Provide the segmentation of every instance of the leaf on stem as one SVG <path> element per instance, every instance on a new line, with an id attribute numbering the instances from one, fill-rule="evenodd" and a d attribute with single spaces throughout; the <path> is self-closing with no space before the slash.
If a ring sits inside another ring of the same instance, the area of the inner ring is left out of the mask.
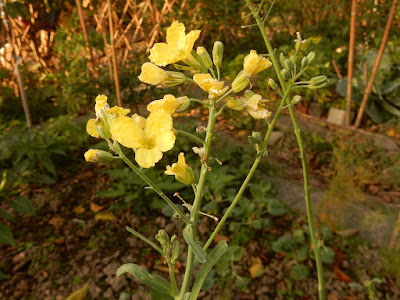
<path id="1" fill-rule="evenodd" d="M 194 254 L 200 263 L 202 263 L 202 264 L 206 262 L 206 258 L 207 254 L 205 250 L 198 244 L 194 241 L 189 231 L 191 226 L 186 226 L 183 232 L 183 236 L 186 241 L 192 250 Z"/>

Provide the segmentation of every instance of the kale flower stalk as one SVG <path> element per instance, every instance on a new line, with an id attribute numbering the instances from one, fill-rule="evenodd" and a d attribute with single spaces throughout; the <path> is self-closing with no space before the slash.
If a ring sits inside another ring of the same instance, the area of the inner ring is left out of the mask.
<path id="1" fill-rule="evenodd" d="M 243 62 L 243 68 L 237 75 L 231 84 L 225 82 L 223 75 L 223 58 L 224 44 L 219 41 L 215 42 L 211 55 L 201 46 L 194 52 L 193 47 L 200 34 L 200 30 L 194 30 L 186 34 L 184 25 L 176 21 L 167 29 L 166 43 L 156 43 L 150 50 L 149 62 L 143 63 L 139 79 L 144 83 L 154 85 L 161 88 L 185 84 L 195 85 L 204 92 L 204 99 L 167 94 L 161 99 L 154 100 L 147 105 L 148 116 L 141 116 L 135 113 L 130 115 L 130 110 L 116 106 L 110 107 L 106 95 L 100 95 L 95 99 L 95 117 L 87 122 L 87 131 L 91 136 L 107 140 L 111 152 L 91 149 L 84 155 L 88 162 L 107 163 L 120 158 L 165 201 L 174 210 L 174 216 L 182 220 L 184 227 L 182 235 L 187 247 L 187 257 L 184 276 L 181 282 L 175 277 L 175 266 L 180 256 L 181 248 L 177 233 L 171 236 L 162 228 L 155 237 L 159 245 L 128 226 L 127 231 L 151 246 L 164 258 L 169 270 L 169 281 L 160 276 L 151 274 L 146 270 L 135 264 L 124 264 L 118 269 L 117 274 L 130 273 L 139 281 L 147 286 L 163 299 L 196 300 L 207 275 L 221 257 L 226 253 L 228 246 L 226 241 L 219 242 L 211 251 L 209 248 L 220 230 L 224 225 L 243 194 L 263 157 L 267 156 L 266 148 L 271 134 L 282 111 L 287 108 L 291 109 L 299 101 L 289 100 L 293 89 L 305 87 L 304 83 L 298 84 L 295 80 L 289 81 L 279 89 L 277 84 L 268 83 L 282 98 L 274 115 L 268 108 L 268 100 L 252 90 L 254 77 L 275 64 L 275 59 L 271 61 L 253 50 L 249 51 Z M 254 131 L 249 139 L 255 150 L 255 159 L 246 177 L 236 195 L 219 220 L 202 211 L 202 203 L 207 176 L 212 170 L 212 146 L 215 140 L 214 130 L 218 116 L 223 116 L 224 109 L 230 109 L 264 122 L 267 126 L 265 134 Z M 179 198 L 183 203 L 179 205 L 174 203 L 142 170 L 153 168 L 164 158 L 165 153 L 176 147 L 175 142 L 182 135 L 188 136 L 196 146 L 192 148 L 201 163 L 198 178 L 186 158 L 188 153 L 180 152 L 177 161 L 169 164 L 163 173 L 174 176 L 177 181 L 193 189 L 193 200 Z M 207 127 L 200 126 L 193 134 L 173 127 L 177 124 L 174 119 L 192 104 L 200 105 L 208 109 Z M 198 241 L 197 224 L 200 215 L 210 216 L 218 222 L 208 239 L 204 242 Z M 127 157 L 126 151 L 133 151 L 134 162 Z M 321 86 L 320 79 L 307 85 Z M 196 264 L 200 266 L 198 272 L 194 272 Z M 300 74 L 293 72 L 292 77 Z M 200 136 L 205 132 L 205 138 Z M 300 72 L 305 70 L 301 67 Z"/>

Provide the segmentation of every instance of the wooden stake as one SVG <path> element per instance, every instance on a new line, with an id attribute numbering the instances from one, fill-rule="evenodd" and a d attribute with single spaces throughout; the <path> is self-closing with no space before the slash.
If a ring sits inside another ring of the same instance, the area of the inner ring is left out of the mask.
<path id="1" fill-rule="evenodd" d="M 79 18 L 80 20 L 80 24 L 84 35 L 86 51 L 87 51 L 87 58 L 91 60 L 89 61 L 92 61 L 92 58 L 90 48 L 89 40 L 88 35 L 86 29 L 85 22 L 82 10 L 82 8 L 80 0 L 75 0 L 76 2 L 78 13 Z"/>
<path id="2" fill-rule="evenodd" d="M 357 4 L 357 0 L 352 0 L 351 15 L 350 35 L 349 48 L 348 66 L 347 87 L 347 91 L 346 112 L 346 116 L 345 114 L 346 120 L 346 124 L 348 127 L 351 123 L 351 108 L 352 86 L 353 71 L 354 61 L 354 46 L 355 42 L 356 24 L 356 16 Z"/>
<path id="3" fill-rule="evenodd" d="M 20 93 L 21 98 L 25 116 L 27 124 L 27 127 L 30 128 L 32 127 L 32 123 L 31 118 L 30 111 L 27 99 L 25 94 L 23 82 L 21 74 L 19 70 L 19 63 L 20 57 L 16 57 L 15 60 L 14 74 L 16 75 Z"/>
<path id="4" fill-rule="evenodd" d="M 358 128 L 361 122 L 365 109 L 368 99 L 370 93 L 372 89 L 375 76 L 378 69 L 388 40 L 389 34 L 394 17 L 398 0 L 393 0 L 391 8 L 388 19 L 386 25 L 385 30 L 378 54 L 373 68 L 371 72 L 371 76 L 369 80 L 366 88 L 364 92 L 363 98 L 357 116 L 354 126 Z"/>
<path id="5" fill-rule="evenodd" d="M 109 22 L 110 40 L 113 62 L 113 70 L 115 84 L 117 97 L 118 105 L 122 107 L 122 103 L 120 93 L 120 88 L 118 74 L 116 59 L 115 49 L 114 40 L 113 28 L 112 11 L 111 0 L 107 0 L 109 13 Z"/>

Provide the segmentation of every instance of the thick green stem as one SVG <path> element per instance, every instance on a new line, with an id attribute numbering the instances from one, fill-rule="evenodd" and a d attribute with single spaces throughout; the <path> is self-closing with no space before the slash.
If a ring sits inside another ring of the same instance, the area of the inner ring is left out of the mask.
<path id="1" fill-rule="evenodd" d="M 175 275 L 174 271 L 175 265 L 168 261 L 169 273 L 171 283 L 174 295 L 177 296 L 179 292 L 178 291 Z"/>
<path id="2" fill-rule="evenodd" d="M 114 147 L 114 149 L 125 163 L 143 180 L 165 201 L 167 202 L 167 203 L 180 217 L 182 219 L 188 224 L 191 224 L 191 222 L 187 216 L 170 200 L 168 196 L 164 194 L 160 188 L 155 184 L 144 174 L 128 159 L 119 147 Z"/>
<path id="3" fill-rule="evenodd" d="M 313 220 L 311 201 L 309 191 L 309 183 L 307 162 L 299 126 L 295 114 L 293 107 L 289 105 L 289 110 L 292 121 L 294 127 L 294 131 L 300 152 L 300 157 L 302 162 L 304 182 L 305 202 L 306 202 L 308 222 L 309 226 L 310 234 L 316 261 L 318 282 L 318 294 L 320 300 L 325 300 L 325 288 L 322 259 L 321 261 L 320 251 L 316 235 L 315 226 Z M 263 38 L 271 59 L 273 65 L 280 83 L 283 91 L 286 93 L 288 88 L 280 73 L 279 65 L 275 57 L 273 48 L 266 33 L 264 25 L 258 13 L 250 0 L 245 0 L 252 13 L 255 18 Z M 289 100 L 287 99 L 287 104 L 290 104 Z"/>
<path id="4" fill-rule="evenodd" d="M 198 213 L 203 195 L 203 189 L 205 182 L 207 172 L 209 168 L 207 164 L 210 154 L 211 144 L 213 136 L 214 127 L 216 119 L 215 117 L 216 105 L 216 101 L 211 101 L 208 119 L 208 124 L 206 133 L 205 146 L 205 153 L 202 159 L 202 164 L 200 172 L 199 183 L 198 181 L 195 197 L 191 211 L 190 222 L 194 225 L 191 229 L 191 234 L 194 241 L 196 237 L 196 225 L 198 217 Z M 183 300 L 184 296 L 188 289 L 192 277 L 194 262 L 194 256 L 193 252 L 189 246 L 186 268 L 184 277 L 179 297 L 179 300 Z M 224 98 L 226 94 L 221 97 Z"/>

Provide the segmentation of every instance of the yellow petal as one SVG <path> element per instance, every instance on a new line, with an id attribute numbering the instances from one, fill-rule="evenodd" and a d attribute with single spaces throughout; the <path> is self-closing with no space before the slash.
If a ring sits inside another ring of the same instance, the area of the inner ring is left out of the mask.
<path id="1" fill-rule="evenodd" d="M 115 106 L 106 110 L 107 113 L 113 115 L 113 116 L 118 118 L 119 117 L 127 115 L 129 112 L 130 114 L 130 109 L 125 109 L 121 107 L 117 106 Z"/>
<path id="2" fill-rule="evenodd" d="M 185 30 L 185 25 L 177 21 L 174 21 L 171 25 L 167 30 L 166 37 L 167 44 L 178 51 L 184 48 L 186 43 Z"/>
<path id="3" fill-rule="evenodd" d="M 151 62 L 152 62 L 158 66 L 165 66 L 169 64 L 174 63 L 180 60 L 181 59 L 176 59 L 177 53 L 176 49 L 172 47 L 165 43 L 156 43 L 150 50 L 150 54 L 149 58 Z"/>
<path id="4" fill-rule="evenodd" d="M 150 84 L 154 85 L 161 84 L 167 80 L 168 76 L 167 72 L 152 63 L 147 62 L 142 65 L 141 72 L 140 76 L 138 77 L 140 81 Z"/>
<path id="5" fill-rule="evenodd" d="M 150 149 L 140 148 L 135 153 L 135 159 L 136 161 L 141 167 L 146 168 L 154 167 L 157 162 L 160 161 L 163 155 L 161 151 L 155 148 Z"/>
<path id="6" fill-rule="evenodd" d="M 246 76 L 251 76 L 257 74 L 271 66 L 272 64 L 270 61 L 261 56 L 257 55 L 256 51 L 255 50 L 251 50 L 250 54 L 245 57 L 244 61 L 244 65 L 243 74 Z"/>
<path id="7" fill-rule="evenodd" d="M 263 100 L 261 95 L 256 94 L 252 96 L 251 96 L 249 100 L 247 102 L 246 109 L 251 116 L 256 119 L 266 119 L 270 117 L 271 117 L 271 112 L 261 106 L 262 103 L 267 102 L 266 100 Z"/>
<path id="8" fill-rule="evenodd" d="M 146 121 L 146 126 L 145 130 L 146 136 L 151 137 L 155 137 L 162 132 L 170 131 L 172 130 L 173 122 L 171 115 L 161 110 L 156 110 L 150 114 Z"/>
<path id="9" fill-rule="evenodd" d="M 175 135 L 173 131 L 165 131 L 167 132 L 162 132 L 157 135 L 155 139 L 155 147 L 161 151 L 164 152 L 168 151 L 172 149 L 175 143 L 175 139 L 176 139 Z"/>
<path id="10" fill-rule="evenodd" d="M 173 163 L 172 166 L 167 166 L 166 169 L 165 174 L 170 175 L 175 175 L 175 178 L 179 181 L 185 184 L 189 185 L 193 183 L 195 179 L 193 171 L 190 167 L 186 165 L 184 154 L 185 153 L 180 153 L 178 157 L 178 161 L 177 163 Z"/>
<path id="11" fill-rule="evenodd" d="M 95 105 L 95 111 L 97 116 L 99 117 L 99 115 L 102 109 L 105 109 L 108 104 L 107 101 L 107 96 L 103 95 L 98 95 L 95 100 L 96 104 Z"/>
<path id="12" fill-rule="evenodd" d="M 152 101 L 147 107 L 148 111 L 153 112 L 157 111 L 158 110 L 162 110 L 171 115 L 175 113 L 175 112 L 181 105 L 181 104 L 173 95 L 169 94 L 168 94 L 163 97 L 163 99 Z"/>
<path id="13" fill-rule="evenodd" d="M 95 124 L 96 119 L 89 119 L 87 123 L 86 128 L 87 133 L 93 137 L 98 138 L 99 138 L 99 134 L 96 129 Z"/>
<path id="14" fill-rule="evenodd" d="M 126 147 L 131 148 L 137 148 L 141 146 L 140 142 L 143 138 L 143 131 L 135 120 L 131 118 L 124 116 L 114 119 L 112 119 L 110 127 L 111 135 L 113 139 L 121 144 Z"/>
<path id="15" fill-rule="evenodd" d="M 186 37 L 186 43 L 184 51 L 185 51 L 185 58 L 189 55 L 193 48 L 195 41 L 198 39 L 201 32 L 200 30 L 192 30 L 194 31 L 190 31 Z"/>
<path id="16" fill-rule="evenodd" d="M 132 120 L 133 118 L 138 124 L 140 128 L 144 129 L 146 126 L 146 119 L 143 117 L 137 114 L 135 114 L 132 116 Z"/>
<path id="17" fill-rule="evenodd" d="M 248 111 L 251 116 L 256 119 L 266 119 L 271 117 L 271 112 L 266 109 L 260 108 L 258 110 L 254 111 Z"/>
<path id="18" fill-rule="evenodd" d="M 210 98 L 212 99 L 216 98 L 220 96 L 227 91 L 228 87 L 224 87 L 224 82 L 213 78 L 210 74 L 196 74 L 193 76 L 193 80 L 200 86 L 200 88 L 209 93 L 210 93 Z"/>

